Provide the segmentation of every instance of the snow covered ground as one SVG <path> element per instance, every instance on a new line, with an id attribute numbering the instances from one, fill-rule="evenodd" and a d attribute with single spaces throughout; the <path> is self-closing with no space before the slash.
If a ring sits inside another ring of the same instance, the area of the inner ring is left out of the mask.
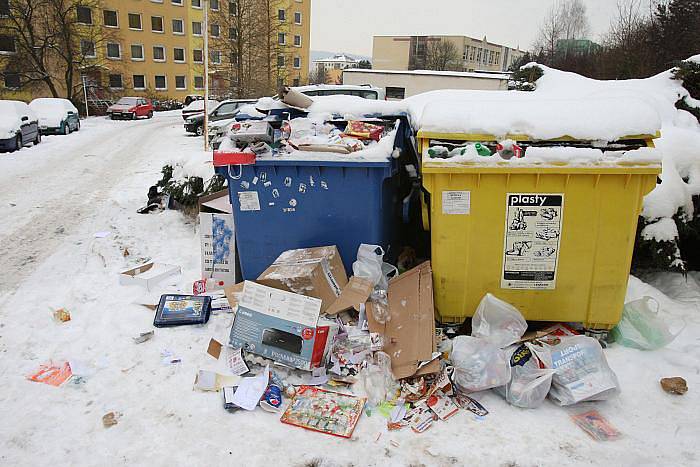
<path id="1" fill-rule="evenodd" d="M 139 303 L 154 303 L 163 291 L 188 291 L 199 274 L 199 243 L 196 226 L 175 210 L 142 216 L 135 211 L 145 203 L 147 188 L 159 179 L 161 166 L 175 159 L 185 163 L 189 172 L 208 172 L 200 138 L 185 136 L 178 113 L 164 113 L 149 121 L 113 122 L 100 118 L 87 119 L 77 135 L 45 137 L 41 145 L 10 154 L 0 154 L 0 288 L 0 465 L 187 465 L 430 465 L 700 465 L 697 441 L 700 437 L 700 275 L 663 274 L 630 280 L 629 299 L 652 295 L 664 309 L 688 323 L 680 337 L 665 349 L 649 353 L 616 346 L 604 351 L 623 389 L 618 399 L 565 409 L 548 402 L 537 410 L 517 409 L 492 392 L 475 395 L 491 413 L 482 420 L 465 411 L 421 434 L 386 431 L 386 420 L 377 415 L 361 418 L 352 440 L 340 439 L 279 423 L 278 416 L 261 411 L 225 413 L 219 394 L 192 391 L 196 371 L 213 367 L 205 348 L 212 336 L 224 343 L 232 320 L 228 315 L 213 316 L 207 326 L 156 330 L 154 339 L 137 346 L 131 338 L 152 329 L 153 312 Z M 150 294 L 136 286 L 119 286 L 118 272 L 147 258 L 183 266 L 183 274 L 168 280 Z M 571 422 L 569 415 L 595 406 L 625 436 L 616 442 L 595 442 Z M 28 381 L 26 376 L 48 361 L 72 360 L 85 375 L 83 384 L 67 383 L 58 388 Z M 659 378 L 680 375 L 688 381 L 689 391 L 685 396 L 670 396 L 660 389 Z M 51 310 L 62 306 L 71 311 L 72 320 L 61 325 L 53 320 Z M 116 426 L 104 429 L 101 416 L 111 411 L 122 413 Z M 163 364 L 161 354 L 165 349 L 183 360 L 179 365 Z M 95 238 L 95 232 L 111 232 L 106 238 Z"/>

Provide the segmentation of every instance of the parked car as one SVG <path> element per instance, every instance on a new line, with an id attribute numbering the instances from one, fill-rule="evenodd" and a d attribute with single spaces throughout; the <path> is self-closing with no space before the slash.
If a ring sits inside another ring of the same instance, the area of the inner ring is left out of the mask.
<path id="1" fill-rule="evenodd" d="M 20 101 L 8 100 L 0 100 L 0 150 L 5 151 L 14 151 L 19 150 L 26 144 L 30 142 L 38 145 L 41 141 L 41 133 L 37 116 L 29 107 L 26 103 Z"/>
<path id="2" fill-rule="evenodd" d="M 176 100 L 169 99 L 167 100 L 153 100 L 152 103 L 156 112 L 174 110 L 183 108 L 183 104 Z"/>
<path id="3" fill-rule="evenodd" d="M 204 111 L 204 100 L 196 100 L 193 101 L 182 109 L 182 115 L 184 121 L 191 116 L 205 112 Z M 208 102 L 208 109 L 214 109 L 219 105 L 219 101 L 211 99 Z"/>
<path id="4" fill-rule="evenodd" d="M 192 94 L 194 95 L 187 95 L 185 98 L 184 102 L 184 106 L 188 106 L 191 103 L 196 100 L 203 100 L 205 96 L 201 95 L 196 95 Z"/>
<path id="5" fill-rule="evenodd" d="M 114 104 L 107 109 L 107 113 L 111 118 L 112 120 L 125 118 L 128 119 L 135 119 L 142 117 L 152 118 L 154 110 L 150 99 L 139 97 L 122 97 Z"/>
<path id="6" fill-rule="evenodd" d="M 233 119 L 243 105 L 254 103 L 257 101 L 256 100 L 234 99 L 230 99 L 222 102 L 209 113 L 209 122 L 215 122 L 229 119 Z M 187 132 L 196 134 L 198 136 L 203 135 L 204 113 L 202 112 L 189 117 L 185 121 L 184 127 Z"/>
<path id="7" fill-rule="evenodd" d="M 66 135 L 73 131 L 78 131 L 80 128 L 80 120 L 78 110 L 69 100 L 60 98 L 36 98 L 29 105 L 30 109 L 38 116 L 40 129 L 42 134 L 56 133 Z"/>
<path id="8" fill-rule="evenodd" d="M 386 94 L 385 89 L 374 87 L 367 85 L 335 85 L 320 84 L 314 85 L 295 87 L 292 88 L 310 97 L 317 96 L 344 95 L 349 95 L 358 96 L 366 99 L 379 100 L 385 100 Z"/>

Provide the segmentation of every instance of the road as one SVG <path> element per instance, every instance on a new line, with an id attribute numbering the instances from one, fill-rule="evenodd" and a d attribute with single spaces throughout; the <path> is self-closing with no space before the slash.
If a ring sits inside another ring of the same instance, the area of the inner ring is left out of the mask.
<path id="1" fill-rule="evenodd" d="M 131 176 L 140 161 L 150 157 L 163 138 L 187 138 L 183 133 L 181 117 L 175 112 L 157 115 L 151 120 L 127 121 L 110 121 L 102 117 L 86 119 L 83 123 L 80 132 L 65 136 L 46 136 L 37 147 L 26 147 L 15 153 L 0 153 L 0 218 L 0 261 L 3 271 L 12 272 L 0 275 L 0 294 L 13 289 L 26 277 L 34 271 L 38 263 L 50 253 L 81 224 L 92 217 L 109 192 L 124 179 Z M 144 186 L 144 203 L 148 188 Z"/>

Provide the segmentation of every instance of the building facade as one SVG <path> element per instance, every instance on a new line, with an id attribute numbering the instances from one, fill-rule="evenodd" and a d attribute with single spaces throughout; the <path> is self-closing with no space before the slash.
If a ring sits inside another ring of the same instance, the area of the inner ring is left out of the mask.
<path id="1" fill-rule="evenodd" d="M 273 88 L 280 84 L 304 84 L 308 81 L 310 21 L 310 0 L 103 0 L 95 0 L 74 6 L 77 23 L 87 32 L 78 39 L 83 61 L 76 74 L 86 77 L 90 92 L 112 97 L 123 95 L 183 99 L 190 94 L 204 94 L 204 35 L 209 34 L 210 91 L 218 98 L 237 96 L 238 77 L 232 76 L 237 67 L 231 65 L 243 60 L 233 45 L 241 32 L 235 20 L 235 14 L 247 7 L 249 18 L 270 23 L 255 29 L 257 35 L 265 29 L 267 37 L 249 43 L 268 45 L 270 63 L 256 66 L 258 73 L 275 74 Z M 35 82 L 28 91 L 14 72 L 3 65 L 3 56 L 0 54 L 0 69 L 3 73 L 0 94 L 5 98 L 21 98 L 51 95 L 49 90 Z M 13 51 L 11 46 L 0 52 L 7 59 L 11 58 Z M 208 32 L 204 26 L 204 8 L 208 8 Z M 0 32 L 0 45 L 5 39 Z M 83 98 L 76 93 L 76 99 Z"/>
<path id="2" fill-rule="evenodd" d="M 473 72 L 478 71 L 507 71 L 512 64 L 525 54 L 523 50 L 489 42 L 486 37 L 479 39 L 466 36 L 457 36 L 435 35 L 433 36 L 374 36 L 373 43 L 373 66 L 378 69 L 389 70 L 414 70 L 425 69 L 431 44 L 443 41 L 453 43 L 457 52 L 454 61 L 453 71 Z"/>
<path id="3" fill-rule="evenodd" d="M 359 66 L 359 61 L 343 54 L 339 54 L 332 57 L 323 59 L 315 60 L 313 69 L 317 76 L 324 74 L 326 78 L 325 83 L 328 84 L 338 84 L 342 83 L 343 70 L 347 69 L 356 68 Z"/>

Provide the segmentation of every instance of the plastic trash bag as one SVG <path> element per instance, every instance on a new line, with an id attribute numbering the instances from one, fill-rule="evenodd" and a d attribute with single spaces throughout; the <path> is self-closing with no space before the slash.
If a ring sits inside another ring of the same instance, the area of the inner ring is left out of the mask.
<path id="1" fill-rule="evenodd" d="M 486 338 L 500 348 L 504 348 L 516 342 L 520 339 L 527 329 L 527 323 L 519 311 L 514 307 L 508 303 L 495 297 L 488 292 L 481 301 L 472 320 L 472 330 L 471 335 L 474 337 Z"/>
<path id="2" fill-rule="evenodd" d="M 549 396 L 557 403 L 562 406 L 575 404 L 582 401 L 607 400 L 619 394 L 619 385 L 616 375 L 609 367 L 600 344 L 595 338 L 582 335 L 578 336 L 561 336 L 559 343 L 551 347 L 552 367 L 555 371 Z"/>
<path id="3" fill-rule="evenodd" d="M 361 277 L 370 280 L 374 286 L 379 284 L 383 276 L 382 267 L 384 252 L 381 246 L 365 244 L 361 244 L 358 249 L 357 258 L 352 267 L 354 276 Z"/>
<path id="4" fill-rule="evenodd" d="M 507 384 L 510 379 L 510 368 L 504 351 L 488 340 L 469 336 L 458 336 L 453 339 L 451 359 L 454 367 L 453 382 L 458 390 L 468 393 L 489 389 Z"/>
<path id="5" fill-rule="evenodd" d="M 624 346 L 644 350 L 655 350 L 665 346 L 672 342 L 682 330 L 682 326 L 675 334 L 671 333 L 668 323 L 659 316 L 659 303 L 651 297 L 646 296 L 640 299 L 625 304 L 621 320 L 611 333 L 614 338 L 614 341 Z"/>
<path id="6" fill-rule="evenodd" d="M 383 401 L 393 399 L 398 389 L 398 384 L 393 377 L 391 369 L 391 359 L 388 354 L 380 351 L 375 353 L 372 359 L 360 373 L 360 376 L 363 383 L 365 393 L 368 399 L 369 406 L 378 406 Z"/>
<path id="7" fill-rule="evenodd" d="M 511 375 L 511 380 L 507 385 L 495 389 L 495 391 L 505 398 L 508 403 L 515 406 L 525 408 L 537 408 L 543 403 L 550 390 L 554 371 L 552 367 L 551 353 L 548 345 L 538 346 L 528 342 L 520 345 L 514 345 L 505 350 L 509 360 Z"/>

